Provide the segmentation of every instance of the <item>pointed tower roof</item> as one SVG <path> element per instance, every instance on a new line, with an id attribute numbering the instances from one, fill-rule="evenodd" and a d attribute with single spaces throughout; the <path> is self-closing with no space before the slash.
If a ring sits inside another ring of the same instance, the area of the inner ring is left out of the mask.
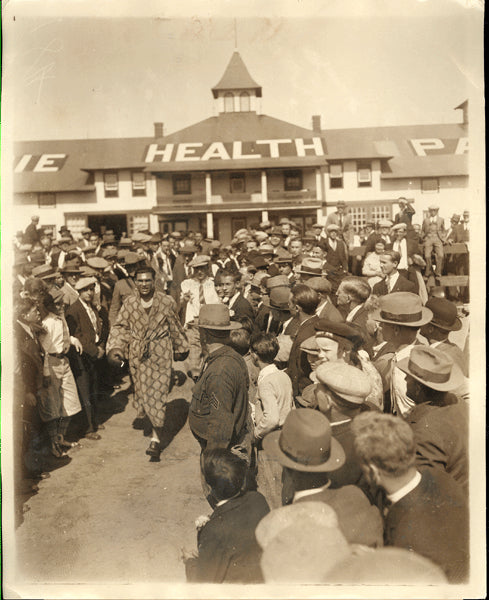
<path id="1" fill-rule="evenodd" d="M 262 88 L 251 77 L 238 51 L 234 51 L 229 63 L 221 79 L 217 85 L 212 88 L 213 98 L 217 98 L 218 92 L 226 90 L 254 90 L 257 97 L 262 97 Z"/>

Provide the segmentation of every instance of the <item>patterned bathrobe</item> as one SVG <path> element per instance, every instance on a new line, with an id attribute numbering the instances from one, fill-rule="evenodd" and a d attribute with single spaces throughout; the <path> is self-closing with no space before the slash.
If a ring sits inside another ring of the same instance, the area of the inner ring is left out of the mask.
<path id="1" fill-rule="evenodd" d="M 119 349 L 128 360 L 134 387 L 134 404 L 137 409 L 143 408 L 154 427 L 163 427 L 165 411 L 171 376 L 173 353 L 186 353 L 189 348 L 187 339 L 176 314 L 176 305 L 174 299 L 160 292 L 155 292 L 152 306 L 149 315 L 142 306 L 139 293 L 126 298 L 111 329 L 107 345 L 107 351 Z"/>

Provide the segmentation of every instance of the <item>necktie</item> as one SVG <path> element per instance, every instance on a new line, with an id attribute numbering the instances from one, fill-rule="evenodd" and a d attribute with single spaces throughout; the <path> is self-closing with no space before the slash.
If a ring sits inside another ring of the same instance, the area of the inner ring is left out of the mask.
<path id="1" fill-rule="evenodd" d="M 341 229 L 343 225 L 343 223 L 342 214 L 341 216 L 340 214 L 339 219 L 339 225 Z"/>
<path id="2" fill-rule="evenodd" d="M 204 288 L 202 283 L 200 283 L 199 286 L 199 301 L 200 305 L 202 305 L 206 304 L 204 293 Z"/>
<path id="3" fill-rule="evenodd" d="M 67 353 L 71 345 L 71 341 L 68 328 L 65 320 L 62 316 L 61 321 L 62 319 L 63 333 L 63 347 L 62 351 L 65 355 Z"/>
<path id="4" fill-rule="evenodd" d="M 390 276 L 387 276 L 386 278 L 386 282 L 387 292 L 390 293 L 391 291 L 391 280 Z"/>

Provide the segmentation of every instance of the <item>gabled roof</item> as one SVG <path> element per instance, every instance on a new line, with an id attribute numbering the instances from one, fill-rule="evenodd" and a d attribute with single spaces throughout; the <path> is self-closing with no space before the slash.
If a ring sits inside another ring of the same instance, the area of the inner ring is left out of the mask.
<path id="1" fill-rule="evenodd" d="M 217 98 L 219 91 L 232 90 L 254 90 L 257 97 L 262 97 L 262 89 L 252 78 L 238 51 L 234 51 L 229 63 L 221 79 L 217 85 L 212 88 L 213 98 Z"/>

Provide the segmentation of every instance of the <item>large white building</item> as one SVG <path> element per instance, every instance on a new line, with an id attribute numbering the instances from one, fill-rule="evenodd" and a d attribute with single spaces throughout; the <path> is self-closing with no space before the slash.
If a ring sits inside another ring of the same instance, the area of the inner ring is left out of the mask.
<path id="1" fill-rule="evenodd" d="M 100 231 L 113 228 L 117 234 L 139 231 L 207 230 L 207 235 L 228 242 L 239 228 L 264 220 L 276 221 L 286 215 L 306 229 L 316 220 L 323 221 L 340 199 L 348 203 L 355 227 L 360 228 L 367 220 L 393 216 L 400 196 L 414 199 L 418 223 L 430 204 L 439 204 L 441 216 L 447 218 L 469 204 L 467 102 L 455 108 L 461 109 L 460 123 L 328 130 L 322 129 L 320 116 L 312 116 L 312 127 L 308 129 L 259 113 L 259 103 L 263 89 L 251 77 L 239 53 L 235 51 L 219 83 L 211 89 L 218 114 L 167 136 L 162 123 L 154 123 L 154 137 L 70 140 L 22 141 L 15 144 L 14 195 L 16 222 L 28 224 L 32 214 L 39 214 L 41 226 L 57 229 L 66 224 L 75 236 L 85 225 Z"/>

